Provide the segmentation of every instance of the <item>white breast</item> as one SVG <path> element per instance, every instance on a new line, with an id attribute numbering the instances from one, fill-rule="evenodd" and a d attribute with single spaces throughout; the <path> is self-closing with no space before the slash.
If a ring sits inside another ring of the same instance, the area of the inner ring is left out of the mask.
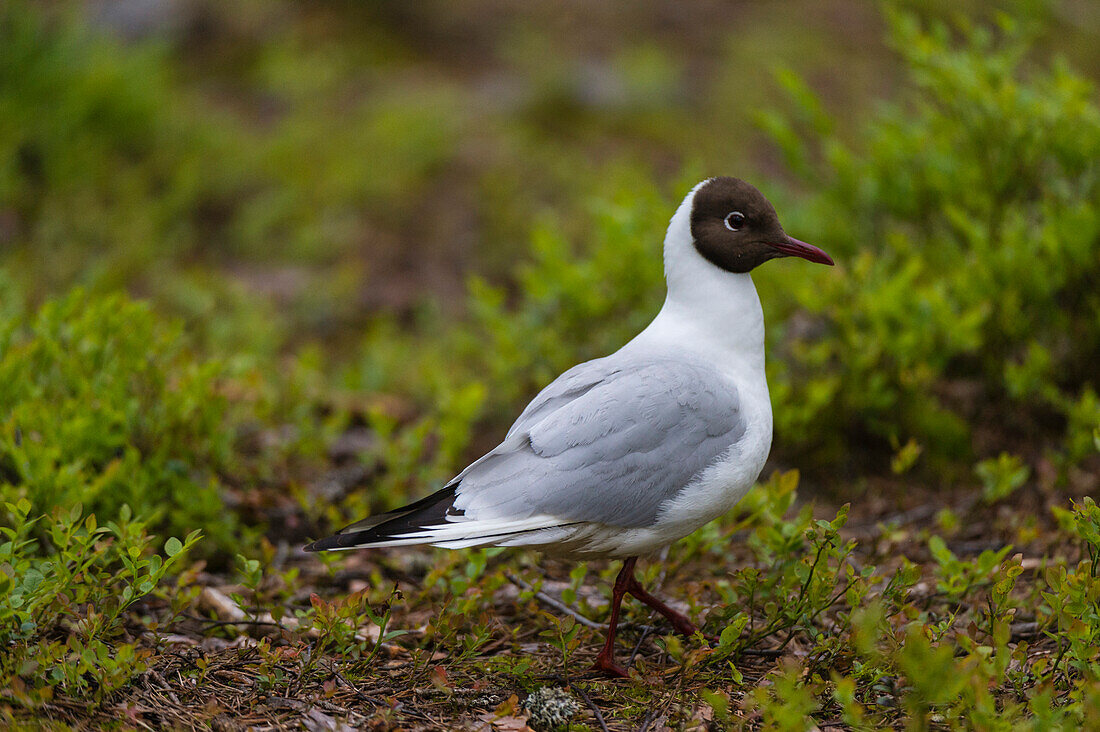
<path id="1" fill-rule="evenodd" d="M 604 534 L 593 527 L 585 544 L 586 552 L 621 557 L 650 554 L 680 539 L 732 509 L 754 485 L 764 466 L 770 450 L 772 435 L 772 415 L 765 383 L 762 389 L 742 400 L 747 427 L 744 435 L 720 458 L 702 471 L 661 509 L 657 522 L 651 527 L 626 530 L 620 529 Z"/>
<path id="2" fill-rule="evenodd" d="M 596 556 L 625 557 L 649 554 L 674 542 L 727 512 L 752 488 L 765 464 L 772 441 L 772 412 L 763 366 L 763 322 L 753 287 L 750 300 L 741 314 L 743 321 L 757 326 L 749 332 L 733 328 L 735 344 L 729 343 L 731 328 L 723 328 L 720 334 L 710 330 L 714 323 L 701 322 L 696 316 L 685 320 L 677 307 L 665 307 L 649 327 L 623 349 L 663 350 L 672 349 L 714 365 L 736 390 L 747 428 L 740 439 L 721 457 L 694 477 L 660 512 L 654 526 L 630 529 L 591 525 L 573 528 L 558 538 L 562 543 L 556 550 L 572 556 Z M 758 318 L 751 317 L 754 303 Z"/>

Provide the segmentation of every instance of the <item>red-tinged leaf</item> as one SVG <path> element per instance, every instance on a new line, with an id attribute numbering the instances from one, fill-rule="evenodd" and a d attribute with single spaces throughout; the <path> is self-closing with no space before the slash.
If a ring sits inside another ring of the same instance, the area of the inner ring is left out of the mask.
<path id="1" fill-rule="evenodd" d="M 437 688 L 443 690 L 448 690 L 452 687 L 450 687 L 446 670 L 441 666 L 436 665 L 432 669 L 430 675 L 431 683 Z"/>

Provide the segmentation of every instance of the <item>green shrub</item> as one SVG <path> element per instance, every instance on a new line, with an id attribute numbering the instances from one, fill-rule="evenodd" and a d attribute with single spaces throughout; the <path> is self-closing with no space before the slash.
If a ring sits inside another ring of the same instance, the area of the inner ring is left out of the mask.
<path id="1" fill-rule="evenodd" d="M 490 408 L 510 408 L 521 399 L 526 399 L 576 362 L 602 356 L 614 351 L 645 326 L 656 313 L 663 299 L 662 232 L 667 226 L 671 203 L 652 186 L 636 183 L 606 192 L 604 200 L 587 212 L 590 223 L 581 248 L 561 235 L 561 224 L 555 217 L 538 225 L 531 231 L 531 259 L 517 267 L 516 280 L 519 295 L 510 308 L 508 289 L 477 278 L 471 280 L 468 303 L 472 323 L 459 336 L 458 348 L 464 359 L 476 364 L 475 374 L 492 386 Z"/>
<path id="2" fill-rule="evenodd" d="M 32 518 L 80 505 L 104 521 L 117 519 L 124 506 L 149 526 L 181 535 L 199 527 L 219 545 L 229 544 L 236 529 L 235 518 L 224 509 L 219 471 L 228 471 L 234 432 L 226 424 L 228 404 L 217 388 L 222 368 L 217 362 L 197 360 L 187 348 L 180 326 L 157 318 L 147 305 L 118 296 L 91 298 L 78 291 L 62 299 L 46 303 L 36 314 L 0 326 L 10 336 L 0 341 L 0 465 L 0 499 L 10 504 L 29 500 Z M 42 521 L 35 526 L 40 539 L 51 528 Z M 3 524 L 11 518 L 0 508 Z"/>
<path id="3" fill-rule="evenodd" d="M 1066 673 L 1072 678 L 1100 679 L 1100 662 L 1097 651 L 1100 640 L 1100 508 L 1091 497 L 1086 497 L 1069 510 L 1056 508 L 1055 514 L 1064 530 L 1080 544 L 1081 557 L 1076 566 L 1056 566 L 1048 569 L 1045 578 L 1048 590 L 1042 593 L 1043 602 L 1040 611 L 1047 633 L 1059 640 L 1059 654 L 1053 662 L 1050 673 Z"/>
<path id="4" fill-rule="evenodd" d="M 1067 509 L 1053 510 L 1062 530 L 1050 534 L 1081 554 L 1076 562 L 1049 558 L 1047 567 L 1025 570 L 1022 554 L 1008 557 L 1010 546 L 965 559 L 953 554 L 938 535 L 928 544 L 935 563 L 936 592 L 928 593 L 920 566 L 906 560 L 893 572 L 865 564 L 850 546 L 833 540 L 846 515 L 843 508 L 833 522 L 812 521 L 805 511 L 789 521 L 764 514 L 752 537 L 755 567 L 742 569 L 717 585 L 726 605 L 710 617 L 726 624 L 717 647 L 704 650 L 708 662 L 696 670 L 709 686 L 740 690 L 740 671 L 729 661 L 766 638 L 785 646 L 795 630 L 801 646 L 798 664 L 790 660 L 768 671 L 766 679 L 743 690 L 742 709 L 758 712 L 766 729 L 803 729 L 839 716 L 854 728 L 959 729 L 1079 729 L 1095 714 L 1100 696 L 1100 668 L 1096 650 L 1100 637 L 1100 577 L 1100 509 L 1089 497 Z M 731 722 L 728 697 L 709 691 L 704 696 L 715 708 L 716 718 Z M 768 485 L 766 500 L 782 499 L 785 482 L 793 489 L 793 476 L 780 476 Z M 1020 620 L 1033 618 L 1042 636 L 1020 634 Z"/>
<path id="5" fill-rule="evenodd" d="M 15 0 L 0 5 L 0 204 L 3 223 L 0 263 L 33 299 L 54 296 L 77 284 L 97 294 L 125 288 L 152 298 L 163 310 L 187 317 L 200 340 L 220 351 L 273 353 L 295 336 L 295 324 L 334 329 L 348 319 L 361 320 L 366 272 L 360 255 L 367 246 L 398 246 L 390 232 L 415 217 L 421 223 L 426 188 L 457 152 L 457 131 L 467 124 L 452 83 L 441 77 L 416 84 L 382 83 L 360 65 L 361 39 L 340 49 L 317 49 L 298 25 L 277 22 L 239 54 L 255 56 L 227 105 L 227 96 L 189 78 L 195 59 L 162 38 L 118 40 L 79 3 L 42 4 Z M 248 104 L 279 108 L 258 125 Z"/>
<path id="6" fill-rule="evenodd" d="M 789 227 L 834 253 L 844 269 L 783 283 L 797 305 L 813 313 L 816 326 L 803 336 L 781 326 L 771 328 L 773 352 L 785 354 L 775 365 L 774 399 L 786 408 L 777 410 L 777 434 L 804 444 L 821 446 L 834 458 L 861 437 L 899 445 L 914 437 L 933 461 L 967 456 L 971 449 L 969 424 L 978 419 L 1015 425 L 1021 433 L 1060 414 L 1071 459 L 1081 459 L 1088 436 L 1100 420 L 1094 396 L 1100 347 L 1100 208 L 1100 114 L 1094 86 L 1057 60 L 1048 65 L 1029 61 L 1027 32 L 1006 17 L 999 28 L 923 26 L 912 16 L 890 12 L 890 40 L 906 64 L 908 81 L 896 101 L 884 106 L 866 122 L 856 145 L 845 145 L 827 133 L 834 124 L 799 80 L 785 77 L 798 109 L 793 115 L 767 114 L 761 119 L 811 192 L 791 213 Z M 777 286 L 775 273 L 763 273 L 765 285 Z"/>
<path id="7" fill-rule="evenodd" d="M 17 0 L 0 8 L 0 99 L 0 197 L 13 224 L 5 258 L 19 263 L 18 275 L 34 273 L 24 281 L 40 294 L 78 282 L 118 287 L 140 274 L 146 266 L 178 254 L 187 206 L 193 204 L 197 177 L 195 167 L 196 129 L 185 129 L 174 103 L 164 63 L 164 49 L 147 44 L 119 53 L 119 44 L 92 32 L 58 7 L 48 10 Z"/>
<path id="8" fill-rule="evenodd" d="M 142 671 L 148 651 L 138 651 L 137 644 L 120 640 L 126 620 L 125 611 L 138 600 L 156 590 L 174 564 L 198 541 L 199 531 L 192 531 L 184 542 L 172 537 L 164 544 L 164 556 L 149 551 L 153 539 L 146 534 L 144 523 L 133 519 L 125 505 L 117 513 L 117 519 L 100 526 L 94 514 L 85 515 L 80 505 L 52 510 L 48 516 L 33 515 L 31 502 L 24 498 L 4 504 L 6 517 L 0 533 L 0 700 L 33 709 L 42 706 L 58 692 L 96 704 Z"/>

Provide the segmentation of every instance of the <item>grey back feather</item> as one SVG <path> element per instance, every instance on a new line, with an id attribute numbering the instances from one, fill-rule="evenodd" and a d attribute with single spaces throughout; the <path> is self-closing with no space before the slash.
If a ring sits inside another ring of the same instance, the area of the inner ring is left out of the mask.
<path id="1" fill-rule="evenodd" d="M 662 506 L 742 436 L 747 427 L 740 411 L 736 389 L 711 366 L 677 357 L 627 357 L 622 353 L 580 364 L 561 375 L 532 401 L 516 421 L 502 444 L 466 469 L 452 484 L 458 489 L 454 506 L 473 518 L 512 517 L 519 519 L 547 513 L 568 522 L 594 522 L 622 527 L 652 526 Z"/>

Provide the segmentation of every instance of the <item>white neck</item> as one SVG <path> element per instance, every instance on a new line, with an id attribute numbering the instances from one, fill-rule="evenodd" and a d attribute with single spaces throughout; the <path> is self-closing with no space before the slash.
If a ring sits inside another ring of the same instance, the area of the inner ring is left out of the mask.
<path id="1" fill-rule="evenodd" d="M 654 339 L 688 348 L 718 361 L 717 365 L 764 375 L 764 321 L 759 299 L 750 275 L 725 271 L 706 260 L 695 248 L 690 226 L 693 196 L 701 183 L 687 195 L 670 222 L 664 245 L 664 266 L 668 291 L 664 305 L 654 320 L 638 338 L 645 340 Z"/>

